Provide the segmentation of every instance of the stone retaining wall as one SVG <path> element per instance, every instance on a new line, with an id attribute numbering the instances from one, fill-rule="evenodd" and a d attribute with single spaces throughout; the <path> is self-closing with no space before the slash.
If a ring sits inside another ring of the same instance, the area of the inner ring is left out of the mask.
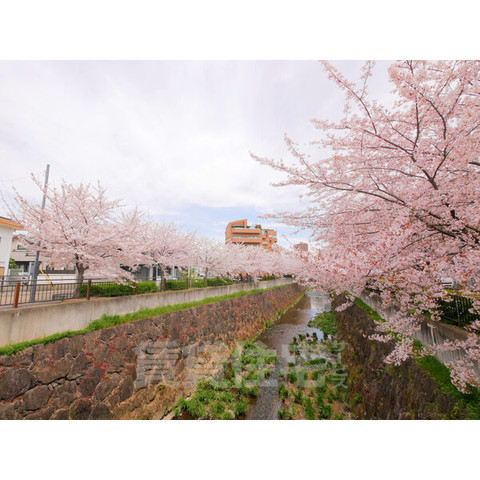
<path id="1" fill-rule="evenodd" d="M 135 312 L 141 309 L 199 301 L 211 297 L 228 295 L 240 291 L 256 289 L 263 289 L 291 283 L 293 279 L 283 278 L 270 281 L 263 281 L 255 283 L 243 283 L 224 286 L 191 289 L 187 290 L 171 291 L 107 298 L 99 298 L 72 300 L 56 303 L 43 303 L 17 308 L 0 309 L 0 346 L 32 340 L 68 330 L 81 330 L 86 328 L 91 322 L 100 318 L 103 314 L 112 315 L 121 315 Z"/>
<path id="2" fill-rule="evenodd" d="M 12 356 L 0 356 L 0 419 L 99 419 L 122 418 L 161 418 L 181 395 L 192 391 L 199 377 L 213 374 L 219 370 L 220 362 L 228 357 L 236 342 L 253 336 L 264 328 L 266 324 L 303 295 L 303 290 L 297 283 L 282 287 L 133 322 L 60 340 L 49 344 L 32 346 Z"/>
<path id="3" fill-rule="evenodd" d="M 342 361 L 347 370 L 350 399 L 358 399 L 353 406 L 357 418 L 366 419 L 432 419 L 451 418 L 456 401 L 441 391 L 435 381 L 413 360 L 409 359 L 399 366 L 388 365 L 383 361 L 393 348 L 393 344 L 371 340 L 367 337 L 374 333 L 374 322 L 358 305 L 354 304 L 343 311 L 336 312 L 339 328 L 338 337 L 345 345 L 342 355 Z M 334 300 L 331 307 L 336 308 L 346 300 L 341 296 Z M 462 412 L 456 412 L 457 418 L 462 416 Z"/>

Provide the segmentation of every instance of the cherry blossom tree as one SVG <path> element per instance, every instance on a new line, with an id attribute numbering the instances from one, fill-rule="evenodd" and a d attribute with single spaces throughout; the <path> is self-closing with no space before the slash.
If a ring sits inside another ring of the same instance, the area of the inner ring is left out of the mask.
<path id="1" fill-rule="evenodd" d="M 158 223 L 151 221 L 145 221 L 142 225 L 141 232 L 139 236 L 143 255 L 146 259 L 142 262 L 151 264 L 159 268 L 160 275 L 163 289 L 165 286 L 165 272 L 168 267 L 172 268 L 176 266 L 193 266 L 195 255 L 195 237 L 193 233 L 184 233 L 173 223 Z"/>
<path id="2" fill-rule="evenodd" d="M 244 261 L 245 254 L 243 246 L 229 242 L 222 245 L 221 248 L 223 252 L 222 255 L 222 274 L 223 274 L 230 278 L 237 276 L 242 272 L 242 265 Z"/>
<path id="3" fill-rule="evenodd" d="M 285 265 L 284 257 L 280 253 L 274 252 L 270 252 L 263 248 L 238 244 L 219 242 L 205 236 L 201 236 L 196 239 L 195 246 L 196 255 L 195 256 L 194 266 L 201 269 L 205 274 L 206 279 L 208 274 L 214 272 L 219 275 L 233 276 L 243 273 L 249 274 L 255 279 L 259 276 L 268 273 L 284 273 Z"/>
<path id="4" fill-rule="evenodd" d="M 235 244 L 227 244 L 225 247 L 225 261 L 230 263 L 230 271 L 247 274 L 253 277 L 254 281 L 260 276 L 276 274 L 280 276 L 284 274 L 294 274 L 300 270 L 299 263 L 299 258 L 292 252 L 290 252 L 278 246 L 274 250 L 270 251 L 264 248 L 249 245 Z"/>
<path id="5" fill-rule="evenodd" d="M 277 185 L 302 185 L 311 204 L 305 211 L 277 215 L 284 223 L 313 231 L 312 239 L 321 247 L 319 255 L 309 255 L 310 260 L 303 273 L 304 278 L 315 278 L 317 285 L 338 292 L 348 291 L 352 295 L 360 295 L 368 288 L 380 295 L 385 308 L 393 306 L 398 312 L 377 326 L 382 340 L 396 339 L 396 347 L 386 360 L 397 365 L 409 357 L 422 354 L 414 345 L 413 338 L 424 318 L 422 314 L 428 312 L 434 322 L 439 320 L 438 300 L 448 300 L 451 294 L 443 285 L 445 278 L 452 278 L 461 285 L 461 295 L 473 299 L 472 312 L 480 313 L 480 297 L 472 279 L 478 278 L 480 267 L 480 61 L 429 62 L 425 61 L 404 61 L 391 64 L 389 71 L 395 103 L 389 108 L 370 98 L 367 81 L 372 75 L 374 62 L 366 62 L 359 83 L 350 82 L 331 64 L 322 62 L 329 77 L 346 95 L 344 117 L 338 122 L 313 120 L 321 138 L 311 143 L 319 147 L 318 158 L 313 159 L 286 136 L 286 144 L 294 162 L 278 161 L 253 155 L 256 160 L 286 174 L 286 180 Z M 449 363 L 453 381 L 461 391 L 466 391 L 468 384 L 478 386 L 479 382 L 473 371 L 474 363 L 480 359 L 479 325 L 475 322 L 470 328 L 467 342 L 449 342 L 436 348 L 464 351 L 464 359 Z M 433 353 L 431 347 L 422 353 Z"/>
<path id="6" fill-rule="evenodd" d="M 303 269 L 304 261 L 301 252 L 299 253 L 295 251 L 290 251 L 277 245 L 272 251 L 267 251 L 267 262 L 266 266 L 268 273 L 276 275 L 297 275 L 299 271 L 303 273 Z"/>
<path id="7" fill-rule="evenodd" d="M 242 249 L 242 270 L 252 276 L 255 282 L 259 276 L 275 274 L 279 274 L 282 270 L 282 256 L 278 253 L 269 251 L 266 249 L 259 247 L 251 246 L 247 246 Z"/>
<path id="8" fill-rule="evenodd" d="M 141 259 L 138 237 L 141 221 L 141 214 L 136 210 L 127 214 L 120 210 L 120 201 L 108 199 L 105 189 L 99 184 L 95 186 L 88 184 L 73 185 L 64 181 L 59 188 L 48 188 L 45 210 L 39 205 L 29 202 L 17 192 L 11 210 L 12 217 L 24 226 L 25 234 L 24 246 L 31 252 L 40 248 L 42 254 L 50 258 L 50 265 L 61 268 L 75 266 L 77 273 L 77 286 L 75 292 L 77 298 L 80 294 L 81 285 L 85 277 L 113 279 L 133 279 L 132 274 L 124 270 L 121 266 L 135 267 Z M 43 190 L 39 182 L 34 178 L 35 183 Z"/>
<path id="9" fill-rule="evenodd" d="M 208 274 L 214 272 L 218 274 L 224 274 L 232 268 L 233 251 L 225 248 L 225 244 L 214 240 L 206 236 L 203 235 L 196 237 L 194 248 L 194 266 L 202 270 L 204 274 L 204 282 L 205 286 L 207 283 Z M 226 255 L 229 251 L 230 255 Z"/>

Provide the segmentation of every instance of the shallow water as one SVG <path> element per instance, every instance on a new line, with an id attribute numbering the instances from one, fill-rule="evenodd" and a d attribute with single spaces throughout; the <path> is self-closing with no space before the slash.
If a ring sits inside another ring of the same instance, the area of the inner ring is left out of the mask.
<path id="1" fill-rule="evenodd" d="M 287 366 L 288 362 L 294 362 L 294 356 L 289 352 L 288 345 L 292 340 L 294 336 L 316 333 L 320 340 L 325 336 L 321 330 L 307 326 L 308 322 L 319 313 L 330 310 L 330 297 L 311 290 L 292 308 L 281 317 L 277 323 L 263 333 L 259 338 L 257 342 L 264 348 L 275 350 L 280 359 L 271 376 L 262 382 L 259 395 L 251 404 L 246 415 L 247 420 L 269 420 L 278 419 L 277 413 L 281 406 L 281 400 L 278 396 L 278 374 Z"/>

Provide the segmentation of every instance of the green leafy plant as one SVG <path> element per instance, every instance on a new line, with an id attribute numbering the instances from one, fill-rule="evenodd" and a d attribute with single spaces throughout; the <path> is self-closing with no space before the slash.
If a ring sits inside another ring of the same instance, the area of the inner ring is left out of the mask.
<path id="1" fill-rule="evenodd" d="M 279 419 L 281 419 L 288 420 L 293 419 L 293 415 L 288 409 L 284 408 L 278 410 L 277 415 Z"/>
<path id="2" fill-rule="evenodd" d="M 278 394 L 281 399 L 285 400 L 288 396 L 288 391 L 284 384 L 282 383 L 281 383 L 278 388 Z"/>
<path id="3" fill-rule="evenodd" d="M 313 327 L 318 328 L 323 331 L 324 335 L 336 335 L 338 331 L 336 320 L 335 312 L 332 311 L 328 312 L 324 312 L 319 314 L 312 320 L 308 324 L 309 327 Z"/>
<path id="4" fill-rule="evenodd" d="M 304 402 L 305 411 L 305 415 L 308 421 L 309 420 L 314 420 L 316 416 L 315 410 L 313 406 L 310 398 L 306 398 Z"/>

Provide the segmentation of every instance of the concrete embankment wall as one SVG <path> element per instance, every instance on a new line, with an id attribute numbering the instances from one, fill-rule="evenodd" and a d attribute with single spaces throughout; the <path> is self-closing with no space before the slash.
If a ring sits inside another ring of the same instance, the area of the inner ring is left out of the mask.
<path id="1" fill-rule="evenodd" d="M 212 375 L 220 370 L 222 361 L 228 358 L 237 341 L 250 338 L 264 329 L 267 322 L 273 320 L 302 296 L 305 290 L 297 284 L 290 284 L 283 287 L 234 298 L 150 318 L 135 321 L 109 328 L 30 347 L 12 356 L 0 356 L 0 419 L 98 419 L 121 418 L 162 418 L 180 397 L 193 391 L 199 378 Z"/>
<path id="2" fill-rule="evenodd" d="M 257 284 L 247 283 L 216 287 L 201 288 L 177 291 L 172 291 L 111 298 L 93 298 L 89 301 L 85 299 L 54 304 L 40 304 L 13 309 L 0 309 L 0 347 L 12 343 L 27 341 L 70 330 L 83 330 L 94 320 L 99 319 L 103 314 L 111 315 L 132 313 L 142 309 L 198 301 L 211 297 L 221 296 L 245 290 L 260 289 L 291 283 L 291 279 L 277 279 L 277 280 L 257 282 Z"/>
<path id="3" fill-rule="evenodd" d="M 465 330 L 456 326 L 442 323 L 429 321 L 425 320 L 421 325 L 421 329 L 413 336 L 426 346 L 431 345 L 440 345 L 448 341 L 452 341 L 457 340 L 464 341 L 468 338 Z M 378 312 L 383 318 L 387 319 L 396 312 L 394 308 L 383 309 L 379 296 L 370 296 L 364 295 L 361 300 Z M 444 363 L 465 358 L 465 352 L 462 350 L 440 350 L 435 352 L 435 356 L 440 362 Z M 478 361 L 473 368 L 480 378 L 480 365 Z"/>
<path id="4" fill-rule="evenodd" d="M 388 365 L 384 362 L 385 358 L 393 349 L 393 343 L 381 343 L 367 338 L 375 332 L 375 322 L 358 306 L 354 304 L 343 311 L 336 312 L 339 328 L 338 338 L 345 346 L 342 355 L 342 362 L 347 370 L 350 399 L 357 399 L 354 406 L 355 416 L 362 419 L 433 419 L 450 418 L 454 409 L 456 401 L 441 391 L 435 381 L 413 360 L 409 359 L 398 366 Z M 335 299 L 332 306 L 335 308 L 346 300 L 341 296 Z M 457 412 L 460 417 L 463 413 Z"/>

